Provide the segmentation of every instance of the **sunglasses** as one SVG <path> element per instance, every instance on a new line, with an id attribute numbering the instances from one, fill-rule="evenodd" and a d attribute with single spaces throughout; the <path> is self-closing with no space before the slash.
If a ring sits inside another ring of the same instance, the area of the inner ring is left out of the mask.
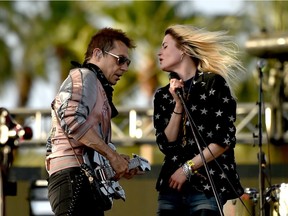
<path id="1" fill-rule="evenodd" d="M 105 51 L 105 53 L 106 53 L 116 58 L 117 58 L 117 64 L 120 66 L 126 63 L 127 63 L 127 66 L 129 66 L 131 62 L 132 61 L 124 56 L 119 56 L 115 54 Z"/>

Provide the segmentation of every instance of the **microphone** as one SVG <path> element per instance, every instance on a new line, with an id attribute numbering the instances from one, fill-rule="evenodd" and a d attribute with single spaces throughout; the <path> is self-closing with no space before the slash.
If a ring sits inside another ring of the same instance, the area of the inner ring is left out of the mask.
<path id="1" fill-rule="evenodd" d="M 175 72 L 170 72 L 169 76 L 169 80 L 174 79 L 180 80 L 181 79 L 177 73 Z M 181 98 L 183 94 L 182 93 L 182 89 L 180 88 L 176 88 L 178 89 L 175 89 L 176 94 Z"/>
<path id="2" fill-rule="evenodd" d="M 179 75 L 175 72 L 170 72 L 169 76 L 169 80 L 174 79 L 180 80 L 180 79 Z"/>
<path id="3" fill-rule="evenodd" d="M 267 63 L 266 60 L 262 59 L 260 59 L 257 63 L 257 69 L 259 73 L 259 76 L 262 77 L 263 75 L 263 70 L 265 67 Z"/>
<path id="4" fill-rule="evenodd" d="M 257 68 L 262 71 L 262 69 L 266 66 L 267 62 L 265 59 L 260 59 L 257 63 Z"/>

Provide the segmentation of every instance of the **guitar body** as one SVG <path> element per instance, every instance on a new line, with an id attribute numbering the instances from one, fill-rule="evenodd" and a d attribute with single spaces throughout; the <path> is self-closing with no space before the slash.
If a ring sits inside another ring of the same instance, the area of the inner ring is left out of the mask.
<path id="1" fill-rule="evenodd" d="M 113 199 L 122 199 L 124 202 L 126 198 L 124 189 L 121 186 L 118 181 L 113 180 L 115 173 L 109 162 L 105 157 L 98 153 L 99 152 L 94 151 L 93 162 L 93 164 L 96 164 L 96 167 L 94 170 L 96 177 L 102 184 L 101 190 L 104 194 L 110 198 L 111 202 L 113 202 Z M 145 159 L 135 154 L 133 154 L 133 158 L 129 161 L 129 170 L 136 168 L 137 168 L 141 171 L 150 171 L 151 167 L 148 161 Z M 116 151 L 116 147 L 111 143 L 108 143 L 109 147 Z M 88 156 L 84 154 L 84 162 L 90 164 L 92 164 L 86 160 L 88 160 Z"/>

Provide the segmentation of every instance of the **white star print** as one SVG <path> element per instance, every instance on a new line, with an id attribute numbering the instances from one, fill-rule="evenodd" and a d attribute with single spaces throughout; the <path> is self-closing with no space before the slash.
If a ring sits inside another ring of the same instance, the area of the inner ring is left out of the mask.
<path id="1" fill-rule="evenodd" d="M 230 142 L 228 138 L 226 138 L 225 137 L 224 142 L 226 145 L 230 144 Z"/>
<path id="2" fill-rule="evenodd" d="M 210 169 L 209 173 L 212 175 L 214 175 L 215 171 L 211 169 Z"/>
<path id="3" fill-rule="evenodd" d="M 204 185 L 204 190 L 210 190 L 211 185 L 210 187 L 207 183 L 207 185 Z"/>
<path id="4" fill-rule="evenodd" d="M 215 90 L 213 89 L 212 88 L 209 92 L 209 95 L 214 95 L 215 94 Z"/>
<path id="5" fill-rule="evenodd" d="M 191 109 L 192 111 L 192 112 L 198 109 L 196 108 L 197 106 L 196 105 L 192 105 Z"/>
<path id="6" fill-rule="evenodd" d="M 201 114 L 204 115 L 202 114 L 206 115 L 208 111 L 209 110 L 206 110 L 205 108 L 201 110 Z"/>
<path id="7" fill-rule="evenodd" d="M 188 145 L 192 145 L 196 142 L 192 139 L 189 139 L 188 143 L 190 144 Z"/>
<path id="8" fill-rule="evenodd" d="M 226 177 L 225 173 L 221 173 L 220 175 L 221 179 L 226 178 Z"/>
<path id="9" fill-rule="evenodd" d="M 201 131 L 205 130 L 204 129 L 203 125 L 199 126 L 198 125 L 198 130 Z"/>
<path id="10" fill-rule="evenodd" d="M 230 116 L 229 119 L 229 121 L 234 122 L 235 118 L 232 116 Z"/>
<path id="11" fill-rule="evenodd" d="M 203 94 L 201 95 L 200 96 L 201 101 L 202 100 L 206 100 L 206 96 L 207 95 Z"/>
<path id="12" fill-rule="evenodd" d="M 163 98 L 166 99 L 168 98 L 168 94 L 163 94 Z"/>
<path id="13" fill-rule="evenodd" d="M 235 137 L 236 128 L 233 123 L 236 121 L 235 110 L 235 99 L 229 94 L 229 88 L 223 86 L 228 86 L 226 81 L 217 75 L 212 75 L 213 73 L 208 76 L 207 73 L 201 73 L 197 71 L 197 76 L 195 76 L 195 80 L 192 79 L 192 83 L 195 91 L 195 96 L 190 98 L 187 104 L 191 115 L 200 118 L 196 125 L 196 127 L 203 136 L 205 141 L 212 140 L 215 135 L 219 136 L 220 144 L 224 146 L 228 146 L 236 143 L 236 135 Z M 164 125 L 168 125 L 171 117 L 171 112 L 176 103 L 171 96 L 167 87 L 163 87 L 160 91 L 156 98 L 157 111 L 154 115 L 155 123 L 155 127 L 158 135 L 157 139 L 160 151 L 161 150 L 169 151 L 170 157 L 166 157 L 166 163 L 174 163 L 175 169 L 183 164 L 182 157 L 169 145 L 165 145 L 166 141 L 161 139 L 166 135 L 163 132 Z M 221 166 L 223 170 L 219 170 L 212 166 L 209 172 L 216 181 L 220 181 L 217 193 L 218 192 L 225 194 L 225 193 L 230 192 L 230 188 L 226 180 L 228 177 L 226 172 L 231 172 L 232 177 L 233 180 L 237 180 L 236 166 L 229 151 L 224 156 L 223 154 L 219 157 L 227 164 L 222 164 Z M 183 119 L 181 125 L 186 127 L 187 131 L 186 137 L 187 143 L 183 149 L 183 151 L 190 149 L 189 158 L 192 158 L 197 155 L 197 151 L 193 151 L 197 146 L 193 137 L 193 133 L 187 128 L 194 123 L 187 118 Z M 208 179 L 204 180 L 199 180 L 201 185 L 197 186 L 197 188 L 206 192 L 212 192 L 212 185 L 209 184 Z M 210 98 L 213 98 L 221 92 L 218 103 L 214 108 Z M 166 174 L 160 176 L 159 183 L 166 186 L 168 179 L 161 179 Z M 210 85 L 214 80 L 216 85 Z M 205 147 L 200 144 L 200 148 L 202 149 Z M 193 84 L 197 78 L 197 81 L 196 85 Z M 181 140 L 178 147 L 181 148 Z M 196 78 L 201 74 L 203 77 Z M 222 129 L 221 133 L 218 132 Z"/>
<path id="14" fill-rule="evenodd" d="M 212 131 L 211 130 L 208 134 L 207 132 L 207 137 L 211 138 L 213 135 Z"/>
<path id="15" fill-rule="evenodd" d="M 227 103 L 229 102 L 229 99 L 226 97 L 222 99 L 225 100 L 222 102 Z"/>
<path id="16" fill-rule="evenodd" d="M 222 116 L 222 113 L 224 113 L 220 110 L 216 112 L 216 117 L 221 116 Z"/>
<path id="17" fill-rule="evenodd" d="M 220 189 L 222 192 L 226 191 L 226 188 L 224 187 Z"/>

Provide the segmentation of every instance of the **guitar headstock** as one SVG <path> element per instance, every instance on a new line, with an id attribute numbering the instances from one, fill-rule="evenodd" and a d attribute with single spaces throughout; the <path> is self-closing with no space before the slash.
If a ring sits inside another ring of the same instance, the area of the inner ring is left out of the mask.
<path id="1" fill-rule="evenodd" d="M 138 168 L 142 171 L 149 171 L 151 170 L 151 166 L 149 162 L 144 158 L 138 155 L 133 153 L 133 155 L 132 153 L 134 161 L 136 158 L 139 164 L 137 165 L 139 165 Z"/>

